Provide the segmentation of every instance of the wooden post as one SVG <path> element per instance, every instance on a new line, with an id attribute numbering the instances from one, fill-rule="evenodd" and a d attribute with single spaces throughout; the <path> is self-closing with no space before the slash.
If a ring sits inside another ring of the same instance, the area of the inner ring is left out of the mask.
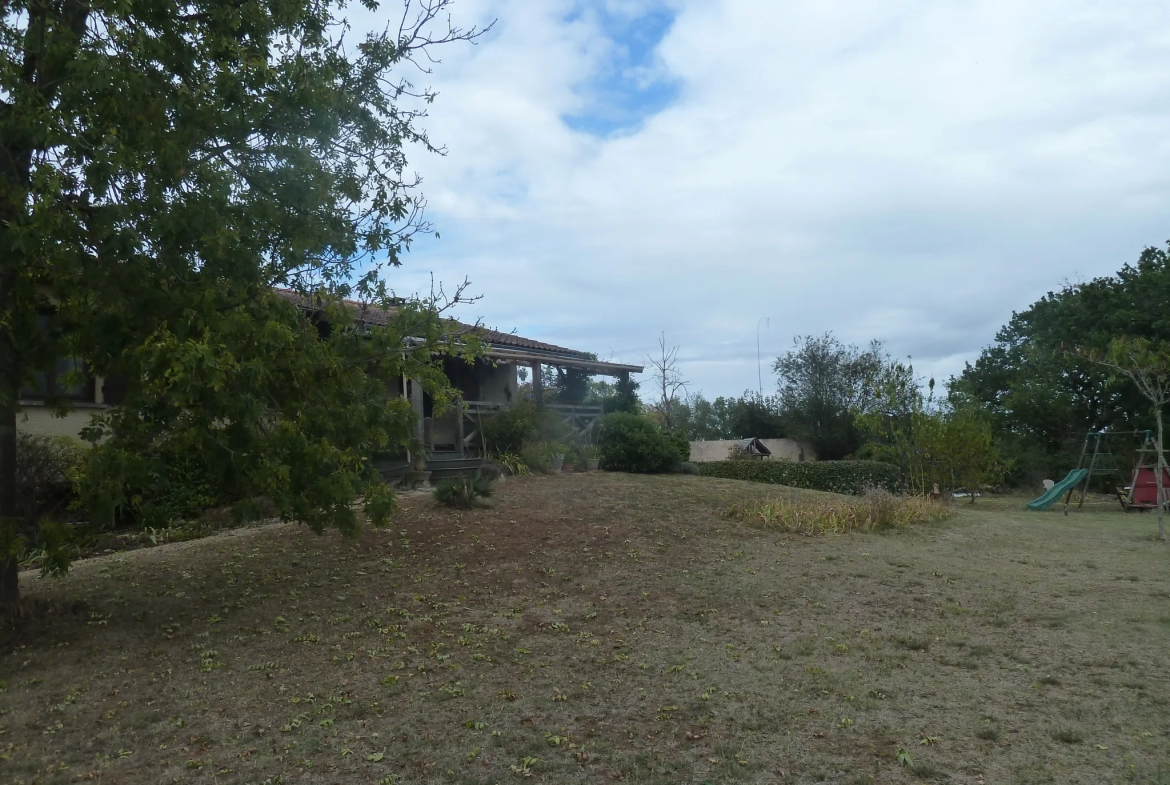
<path id="1" fill-rule="evenodd" d="M 543 390 L 542 367 L 538 361 L 531 366 L 533 374 L 533 401 L 539 405 L 543 403 Z"/>
<path id="2" fill-rule="evenodd" d="M 456 431 L 459 452 L 461 458 L 465 458 L 464 429 L 464 406 L 462 398 L 456 400 L 454 408 L 457 422 Z"/>

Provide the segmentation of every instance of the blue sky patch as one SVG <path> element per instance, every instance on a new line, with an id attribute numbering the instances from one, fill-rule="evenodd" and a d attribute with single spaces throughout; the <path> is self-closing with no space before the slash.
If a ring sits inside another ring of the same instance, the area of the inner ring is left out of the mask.
<path id="1" fill-rule="evenodd" d="M 586 83 L 578 88 L 586 98 L 587 108 L 582 112 L 564 117 L 565 123 L 575 130 L 601 137 L 607 137 L 636 129 L 646 119 L 663 110 L 674 101 L 678 93 L 678 82 L 665 73 L 656 60 L 655 50 L 674 22 L 675 13 L 666 7 L 653 8 L 638 16 L 611 13 L 603 7 L 577 10 L 566 20 L 570 22 L 587 15 L 599 24 L 612 45 L 612 58 Z"/>

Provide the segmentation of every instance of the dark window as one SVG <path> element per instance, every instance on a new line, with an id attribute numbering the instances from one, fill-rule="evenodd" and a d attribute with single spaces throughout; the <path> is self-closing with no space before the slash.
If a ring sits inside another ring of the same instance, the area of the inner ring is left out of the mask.
<path id="1" fill-rule="evenodd" d="M 459 358 L 451 357 L 445 357 L 443 361 L 443 370 L 452 387 L 458 391 L 464 400 L 479 400 L 480 390 L 480 365 L 469 363 Z"/>
<path id="2" fill-rule="evenodd" d="M 87 372 L 83 361 L 70 358 L 57 358 L 54 370 L 37 373 L 31 383 L 20 390 L 21 398 L 36 399 L 58 398 L 68 400 L 94 402 L 94 379 Z"/>
<path id="3" fill-rule="evenodd" d="M 124 401 L 127 388 L 127 380 L 123 377 L 114 376 L 103 379 L 102 393 L 103 403 L 110 405 L 120 405 Z"/>

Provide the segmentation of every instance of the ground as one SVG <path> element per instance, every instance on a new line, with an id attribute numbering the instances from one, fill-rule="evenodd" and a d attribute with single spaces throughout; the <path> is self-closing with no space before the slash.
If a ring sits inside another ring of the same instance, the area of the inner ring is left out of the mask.
<path id="1" fill-rule="evenodd" d="M 707 478 L 579 474 L 507 480 L 488 509 L 454 513 L 424 496 L 407 499 L 392 529 L 352 540 L 282 524 L 83 561 L 63 580 L 23 576 L 25 594 L 56 610 L 0 650 L 0 781 L 7 783 L 401 783 L 594 782 L 891 783 L 1170 783 L 1170 547 L 1153 539 L 1156 519 L 1099 506 L 1069 515 L 1024 512 L 1022 499 L 983 500 L 940 523 L 896 533 L 809 538 L 763 531 L 721 515 L 732 501 L 778 496 L 780 488 Z"/>

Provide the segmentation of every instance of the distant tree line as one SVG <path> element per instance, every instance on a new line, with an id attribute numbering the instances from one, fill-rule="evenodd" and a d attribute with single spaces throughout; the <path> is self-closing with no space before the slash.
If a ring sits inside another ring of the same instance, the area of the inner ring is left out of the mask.
<path id="1" fill-rule="evenodd" d="M 1012 317 L 977 358 L 937 391 L 935 381 L 916 377 L 911 363 L 892 358 L 879 339 L 863 347 L 843 343 L 831 334 L 796 337 L 793 347 L 772 364 L 778 382 L 774 393 L 763 395 L 749 391 L 738 397 L 707 398 L 694 392 L 673 406 L 674 427 L 684 429 L 692 440 L 788 437 L 811 445 L 821 459 L 869 457 L 898 463 L 922 485 L 1003 481 L 1032 484 L 1043 478 L 1057 478 L 1076 465 L 1086 431 L 1157 431 L 1159 406 L 1135 381 L 1134 370 L 1146 371 L 1170 357 L 1170 248 L 1145 248 L 1135 264 L 1126 264 L 1117 274 L 1063 286 Z M 1124 473 L 1140 436 L 1114 438 L 1111 445 Z M 1102 358 L 1142 358 L 1146 367 L 1127 370 Z"/>
<path id="2" fill-rule="evenodd" d="M 1116 274 L 1081 283 L 1069 283 L 1012 316 L 988 347 L 949 384 L 950 398 L 985 410 L 1016 480 L 1053 477 L 1075 466 L 1086 432 L 1103 430 L 1128 431 L 1157 428 L 1153 405 L 1128 376 L 1093 358 L 1108 354 L 1116 341 L 1145 341 L 1160 352 L 1170 343 L 1170 254 L 1167 249 L 1151 247 L 1144 250 L 1135 264 L 1127 264 Z M 1111 446 L 1122 465 L 1127 464 L 1138 436 L 1129 440 L 1113 439 Z"/>

